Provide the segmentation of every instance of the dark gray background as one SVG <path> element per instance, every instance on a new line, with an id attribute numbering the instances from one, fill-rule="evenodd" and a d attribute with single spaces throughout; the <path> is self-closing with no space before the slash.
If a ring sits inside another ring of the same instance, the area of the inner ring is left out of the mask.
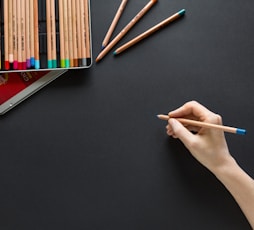
<path id="1" fill-rule="evenodd" d="M 190 100 L 196 100 L 223 116 L 224 124 L 247 129 L 248 134 L 244 136 L 225 134 L 232 154 L 250 175 L 254 176 L 253 140 L 254 124 L 252 120 L 254 116 L 254 98 L 253 93 L 254 61 L 254 0 L 248 0 L 170 0 L 160 0 L 151 10 L 128 34 L 119 44 L 120 45 L 181 9 L 186 8 L 186 16 L 165 28 L 118 57 L 113 57 L 112 51 L 98 64 L 93 64 L 92 68 L 81 71 L 70 71 L 24 102 L 0 118 L 1 139 L 0 162 L 0 230 L 24 229 L 28 230 L 47 229 L 122 229 L 162 229 L 251 229 L 239 208 L 231 196 L 215 177 L 196 161 L 191 156 L 181 143 L 166 136 L 165 131 L 166 123 L 157 119 L 156 114 L 170 111 Z M 121 1 L 117 0 L 97 1 L 91 1 L 92 20 L 93 60 L 99 54 L 102 41 Z M 116 29 L 114 36 L 126 25 L 147 2 L 130 0 Z"/>

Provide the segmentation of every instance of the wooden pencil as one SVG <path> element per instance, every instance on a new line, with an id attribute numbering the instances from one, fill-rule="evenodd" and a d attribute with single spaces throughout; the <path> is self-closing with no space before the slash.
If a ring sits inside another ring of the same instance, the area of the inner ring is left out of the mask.
<path id="1" fill-rule="evenodd" d="M 46 17 L 47 33 L 47 66 L 50 70 L 53 66 L 52 61 L 52 31 L 51 27 L 52 23 L 51 6 L 51 0 L 46 0 Z"/>
<path id="2" fill-rule="evenodd" d="M 25 1 L 21 1 L 21 44 L 22 60 L 22 65 L 21 69 L 23 70 L 27 69 L 26 66 L 26 42 L 25 44 L 26 38 L 26 27 L 25 20 L 26 16 L 25 11 L 26 7 L 25 6 Z"/>
<path id="3" fill-rule="evenodd" d="M 58 2 L 59 14 L 59 25 L 60 41 L 60 66 L 61 68 L 65 68 L 65 51 L 64 34 L 64 23 L 63 6 L 63 0 L 59 0 Z"/>
<path id="4" fill-rule="evenodd" d="M 9 31 L 8 27 L 9 23 L 8 24 L 9 19 L 8 15 L 9 11 L 8 10 L 8 6 L 9 0 L 4 0 L 4 39 L 5 37 L 4 42 L 4 64 L 5 70 L 9 70 L 10 69 L 9 56 Z"/>
<path id="5" fill-rule="evenodd" d="M 87 65 L 86 60 L 86 48 L 85 44 L 86 42 L 85 40 L 86 38 L 85 33 L 86 35 L 85 20 L 85 15 L 84 0 L 80 0 L 80 13 L 81 35 L 81 52 L 82 66 L 86 66 Z"/>
<path id="6" fill-rule="evenodd" d="M 8 38 L 6 39 L 10 40 L 8 42 L 9 48 L 8 46 L 9 58 L 9 63 L 13 63 L 13 24 L 12 20 L 13 16 L 13 4 L 12 0 L 8 1 Z"/>
<path id="7" fill-rule="evenodd" d="M 81 53 L 82 48 L 81 31 L 81 21 L 80 4 L 80 0 L 76 0 L 76 7 L 77 23 L 77 39 L 78 55 L 78 66 L 82 66 L 82 51 Z"/>
<path id="8" fill-rule="evenodd" d="M 63 0 L 63 11 L 64 27 L 64 42 L 65 58 L 65 67 L 68 68 L 70 67 L 69 47 L 69 43 L 68 28 L 68 7 L 67 0 Z"/>
<path id="9" fill-rule="evenodd" d="M 157 1 L 158 0 L 150 0 L 148 4 L 134 17 L 114 39 L 106 46 L 98 56 L 96 59 L 96 62 L 99 62 L 112 48 L 114 46 L 121 40 L 134 25 L 145 15 Z"/>
<path id="10" fill-rule="evenodd" d="M 121 53 L 132 46 L 149 36 L 156 32 L 157 31 L 161 29 L 170 23 L 174 21 L 185 14 L 185 10 L 183 9 L 168 18 L 164 20 L 138 36 L 133 39 L 120 47 L 114 51 L 114 55 L 120 54 Z"/>
<path id="11" fill-rule="evenodd" d="M 17 53 L 18 69 L 21 70 L 22 70 L 22 46 L 21 42 L 22 44 L 21 22 L 21 0 L 17 0 Z"/>
<path id="12" fill-rule="evenodd" d="M 239 134 L 243 135 L 246 134 L 246 130 L 245 129 L 241 129 L 227 126 L 214 124 L 198 121 L 182 118 L 174 118 L 176 119 L 183 124 L 199 127 L 207 128 L 218 129 L 223 131 L 226 132 L 232 133 Z M 171 118 L 167 115 L 159 114 L 161 115 L 157 115 L 158 118 L 162 120 L 168 120 Z"/>
<path id="13" fill-rule="evenodd" d="M 120 5 L 112 22 L 110 26 L 102 43 L 102 49 L 104 49 L 107 44 L 108 44 L 113 32 L 114 31 L 117 24 L 121 16 L 128 1 L 129 0 L 122 0 L 121 4 Z"/>
<path id="14" fill-rule="evenodd" d="M 55 9 L 56 11 L 55 4 L 55 0 L 51 0 L 51 8 L 50 6 L 51 14 L 51 31 L 52 29 L 51 36 L 52 36 L 51 39 L 52 45 L 51 43 L 52 51 L 52 66 L 53 68 L 57 68 L 57 56 L 56 39 L 56 18 Z"/>
<path id="15" fill-rule="evenodd" d="M 89 5 L 89 0 L 84 0 L 85 4 L 85 31 L 86 31 L 85 35 L 86 35 L 85 41 L 86 49 L 86 58 L 90 59 L 91 58 L 91 54 L 90 45 L 91 45 L 90 40 L 90 22 Z"/>
<path id="16" fill-rule="evenodd" d="M 76 0 L 72 1 L 72 7 L 71 5 L 72 13 L 72 27 L 73 37 L 73 41 L 72 45 L 73 53 L 74 67 L 78 67 L 78 55 L 77 38 L 77 24 L 76 7 L 76 1 L 74 1 Z"/>
<path id="17" fill-rule="evenodd" d="M 34 49 L 35 65 L 35 69 L 40 69 L 40 63 L 39 46 L 39 35 L 38 18 L 38 0 L 34 0 Z"/>
<path id="18" fill-rule="evenodd" d="M 31 40 L 30 25 L 31 18 L 30 11 L 30 0 L 25 0 L 25 10 L 26 8 L 25 15 L 25 25 L 26 39 L 26 43 L 25 41 L 26 47 L 26 67 L 29 68 L 31 67 L 31 49 L 31 45 L 30 38 Z"/>
<path id="19" fill-rule="evenodd" d="M 72 0 L 67 0 L 68 12 L 68 28 L 69 32 L 68 33 L 68 37 L 69 51 L 70 67 L 74 67 L 74 58 L 73 41 L 73 36 L 72 19 L 72 4 L 73 4 Z"/>
<path id="20" fill-rule="evenodd" d="M 13 14 L 12 12 L 13 16 L 12 22 L 13 36 L 13 41 L 12 39 L 13 43 L 13 69 L 16 70 L 18 69 L 18 39 L 17 34 L 18 36 L 17 31 L 17 0 L 13 0 L 12 3 L 13 1 Z"/>
<path id="21" fill-rule="evenodd" d="M 30 21 L 29 25 L 30 31 L 30 63 L 31 67 L 34 67 L 35 65 L 34 47 L 34 19 L 33 21 L 34 15 L 34 0 L 29 0 L 29 7 Z"/>

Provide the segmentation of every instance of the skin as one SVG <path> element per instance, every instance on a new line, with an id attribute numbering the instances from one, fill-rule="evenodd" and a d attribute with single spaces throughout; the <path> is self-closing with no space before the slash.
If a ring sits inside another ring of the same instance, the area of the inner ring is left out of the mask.
<path id="1" fill-rule="evenodd" d="M 168 114 L 170 118 L 166 127 L 167 133 L 171 137 L 180 139 L 193 156 L 204 166 L 210 170 L 221 182 L 226 187 L 238 204 L 245 215 L 251 226 L 254 230 L 254 181 L 237 163 L 230 153 L 227 144 L 223 131 L 215 129 L 200 128 L 191 126 L 184 126 L 174 118 L 186 118 L 210 123 L 222 125 L 222 120 L 221 116 L 212 112 L 202 105 L 195 101 L 191 101 L 186 103 L 182 106 Z"/>

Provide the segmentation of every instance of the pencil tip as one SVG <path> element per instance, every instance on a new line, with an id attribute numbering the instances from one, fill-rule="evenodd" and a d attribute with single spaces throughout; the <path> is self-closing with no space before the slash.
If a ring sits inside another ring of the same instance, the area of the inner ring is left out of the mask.
<path id="1" fill-rule="evenodd" d="M 115 50 L 113 53 L 114 57 L 115 56 L 118 54 Z"/>
<path id="2" fill-rule="evenodd" d="M 101 49 L 102 51 L 105 47 L 106 46 L 102 45 Z"/>

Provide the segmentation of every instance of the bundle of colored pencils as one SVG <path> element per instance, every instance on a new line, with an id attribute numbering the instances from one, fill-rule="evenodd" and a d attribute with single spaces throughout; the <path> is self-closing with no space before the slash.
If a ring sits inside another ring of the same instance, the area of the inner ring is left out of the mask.
<path id="1" fill-rule="evenodd" d="M 16 70 L 39 69 L 44 65 L 48 69 L 78 67 L 87 66 L 91 57 L 90 48 L 89 0 L 48 0 L 44 1 L 34 0 L 4 0 L 2 9 L 3 19 L 3 40 L 2 38 L 4 52 L 0 56 L 4 63 L 1 69 L 8 70 Z M 46 39 L 46 63 L 42 63 L 41 56 L 45 52 L 40 44 L 44 36 Z M 46 20 L 46 31 L 40 31 L 40 23 L 45 23 L 39 15 L 43 15 Z"/>

